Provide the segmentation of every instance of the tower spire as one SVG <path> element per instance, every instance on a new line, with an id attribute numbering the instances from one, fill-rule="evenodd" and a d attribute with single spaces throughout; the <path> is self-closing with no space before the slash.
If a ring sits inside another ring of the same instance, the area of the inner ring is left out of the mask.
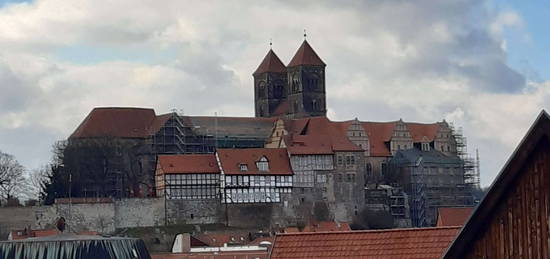
<path id="1" fill-rule="evenodd" d="M 305 41 L 307 37 L 306 29 L 304 29 L 304 34 L 303 35 Z"/>
<path id="2" fill-rule="evenodd" d="M 273 46 L 272 39 L 271 37 L 269 43 L 270 47 L 270 51 L 272 48 L 272 44 Z"/>

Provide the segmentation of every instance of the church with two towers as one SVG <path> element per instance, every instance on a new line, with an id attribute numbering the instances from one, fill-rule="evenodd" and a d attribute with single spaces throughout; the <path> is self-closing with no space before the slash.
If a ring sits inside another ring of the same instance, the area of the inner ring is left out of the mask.
<path id="1" fill-rule="evenodd" d="M 317 54 L 305 39 L 286 67 L 271 48 L 259 66 L 253 74 L 254 80 L 255 112 L 255 117 L 269 117 L 278 116 L 288 118 L 299 118 L 317 116 L 326 116 L 326 110 L 325 69 L 326 65 Z"/>

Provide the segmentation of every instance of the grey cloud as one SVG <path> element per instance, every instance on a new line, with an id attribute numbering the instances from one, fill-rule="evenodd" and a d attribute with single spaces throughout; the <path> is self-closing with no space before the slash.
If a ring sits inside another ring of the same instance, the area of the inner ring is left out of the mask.
<path id="1" fill-rule="evenodd" d="M 0 148 L 13 153 L 27 165 L 36 166 L 36 160 L 48 161 L 49 144 L 33 145 L 31 140 L 51 142 L 66 137 L 94 106 L 138 106 L 153 107 L 159 112 L 166 112 L 173 108 L 183 109 L 186 114 L 207 115 L 216 110 L 226 115 L 251 115 L 253 111 L 252 73 L 267 51 L 269 38 L 274 38 L 274 48 L 284 62 L 289 62 L 300 43 L 303 27 L 308 30 L 308 40 L 327 64 L 328 102 L 337 119 L 395 120 L 400 118 L 425 122 L 439 120 L 456 109 L 464 110 L 466 119 L 460 123 L 473 129 L 485 128 L 489 122 L 472 107 L 470 100 L 477 95 L 516 94 L 525 88 L 525 78 L 507 65 L 505 50 L 501 49 L 499 36 L 490 34 L 488 29 L 493 16 L 485 7 L 487 1 L 472 0 L 366 1 L 326 1 L 242 2 L 168 1 L 164 3 L 125 1 L 110 2 L 113 6 L 100 3 L 79 7 L 77 12 L 61 13 L 57 10 L 75 10 L 73 1 L 60 2 L 44 0 L 19 9 L 15 20 L 0 8 L 0 30 L 5 32 L 9 29 L 21 37 L 0 36 L 0 55 L 10 52 L 14 56 L 27 54 L 36 59 L 49 56 L 43 69 L 27 69 L 23 66 L 9 70 L 0 64 L 0 87 L 7 95 L 0 95 L 0 116 L 17 110 L 18 117 L 28 124 L 15 129 L 0 128 Z M 109 61 L 80 65 L 56 59 L 55 50 L 67 46 L 83 45 L 124 47 L 137 45 L 144 49 L 175 49 L 176 54 L 164 64 L 143 64 L 136 61 Z M 486 139 L 472 138 L 482 146 L 510 147 L 498 138 Z M 500 101 L 491 96 L 486 105 Z M 3 31 L 2 21 L 12 25 Z M 497 161 L 496 154 L 485 158 Z M 27 64 L 35 63 L 31 57 Z"/>

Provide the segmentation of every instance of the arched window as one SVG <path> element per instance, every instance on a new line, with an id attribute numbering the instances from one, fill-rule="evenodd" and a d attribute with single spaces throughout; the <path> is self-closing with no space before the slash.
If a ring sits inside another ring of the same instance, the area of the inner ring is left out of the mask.
<path id="1" fill-rule="evenodd" d="M 283 89 L 282 82 L 278 81 L 277 81 L 274 87 L 274 97 L 277 98 L 282 98 L 283 94 Z"/>
<path id="2" fill-rule="evenodd" d="M 265 97 L 265 84 L 263 81 L 259 83 L 258 86 L 258 96 L 261 97 Z"/>
<path id="3" fill-rule="evenodd" d="M 318 105 L 316 100 L 312 100 L 312 110 L 317 111 L 318 109 Z"/>
<path id="4" fill-rule="evenodd" d="M 264 156 L 262 156 L 259 161 L 256 162 L 257 167 L 259 171 L 269 171 L 269 166 L 267 158 Z"/>

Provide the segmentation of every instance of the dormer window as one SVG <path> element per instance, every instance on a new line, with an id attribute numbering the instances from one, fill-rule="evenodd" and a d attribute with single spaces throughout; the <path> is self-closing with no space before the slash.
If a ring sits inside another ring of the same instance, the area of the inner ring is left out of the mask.
<path id="1" fill-rule="evenodd" d="M 241 172 L 245 172 L 248 171 L 248 167 L 247 164 L 240 164 L 239 167 Z"/>
<path id="2" fill-rule="evenodd" d="M 264 156 L 262 157 L 261 157 L 259 161 L 256 162 L 257 167 L 259 171 L 269 171 L 269 166 L 267 158 Z"/>
<path id="3" fill-rule="evenodd" d="M 422 151 L 428 151 L 430 150 L 430 146 L 429 143 L 422 143 Z"/>

